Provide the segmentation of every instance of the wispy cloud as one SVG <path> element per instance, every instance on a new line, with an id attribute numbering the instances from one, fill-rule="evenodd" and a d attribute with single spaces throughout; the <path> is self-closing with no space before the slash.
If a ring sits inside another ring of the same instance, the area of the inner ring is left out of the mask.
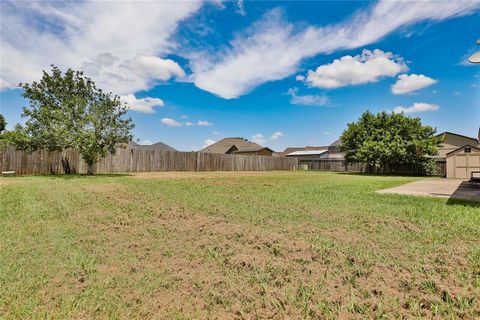
<path id="1" fill-rule="evenodd" d="M 183 124 L 173 119 L 169 118 L 162 118 L 160 122 L 165 125 L 171 127 L 179 127 Z"/>
<path id="2" fill-rule="evenodd" d="M 129 109 L 140 112 L 145 113 L 154 113 L 154 107 L 163 107 L 164 103 L 162 99 L 149 97 L 137 99 L 134 94 L 128 94 L 120 97 L 120 101 L 128 106 Z"/>
<path id="3" fill-rule="evenodd" d="M 197 123 L 198 126 L 213 126 L 213 123 L 211 123 L 207 121 L 205 121 L 199 120 Z"/>
<path id="4" fill-rule="evenodd" d="M 322 53 L 329 53 L 341 49 L 352 49 L 370 44 L 399 29 L 422 21 L 438 21 L 472 13 L 480 8 L 480 1 L 455 1 L 441 2 L 441 6 L 437 1 L 388 1 L 384 0 L 370 6 L 340 23 L 319 27 L 310 26 L 305 28 L 286 21 L 281 10 L 277 9 L 271 11 L 244 32 L 232 40 L 226 48 L 215 52 L 193 53 L 191 64 L 194 74 L 195 86 L 227 99 L 236 98 L 246 93 L 262 83 L 282 79 L 295 73 L 303 59 Z"/>
<path id="5" fill-rule="evenodd" d="M 206 139 L 204 142 L 204 144 L 202 148 L 202 149 L 207 147 L 215 143 L 217 141 L 210 139 Z"/>
<path id="6" fill-rule="evenodd" d="M 290 104 L 291 103 L 296 105 L 313 106 L 323 106 L 327 105 L 329 101 L 327 96 L 323 95 L 298 95 L 298 88 L 290 88 L 287 93 L 287 94 L 291 96 Z"/>
<path id="7" fill-rule="evenodd" d="M 70 67 L 83 70 L 96 81 L 98 86 L 117 94 L 128 94 L 143 90 L 149 89 L 159 81 L 169 80 L 173 77 L 182 77 L 184 73 L 178 62 L 162 57 L 172 51 L 176 44 L 171 38 L 179 23 L 197 11 L 201 4 L 199 1 L 177 2 L 124 2 L 94 1 L 68 2 L 2 1 L 1 38 L 0 52 L 2 57 L 1 72 L 2 86 L 12 87 L 21 82 L 28 82 L 40 79 L 42 69 L 49 69 L 49 65 L 53 63 L 62 68 Z"/>
<path id="8" fill-rule="evenodd" d="M 431 111 L 435 111 L 439 109 L 439 106 L 435 104 L 427 103 L 415 103 L 411 106 L 407 107 L 399 106 L 393 109 L 394 114 L 395 113 L 407 113 L 405 114 L 411 113 L 415 113 Z"/>
<path id="9" fill-rule="evenodd" d="M 271 135 L 270 139 L 273 140 L 277 140 L 284 136 L 284 134 L 282 132 L 278 131 L 276 132 L 275 132 Z"/>
<path id="10" fill-rule="evenodd" d="M 262 145 L 266 142 L 266 140 L 263 134 L 259 133 L 255 134 L 254 134 L 251 139 L 252 142 Z"/>
<path id="11" fill-rule="evenodd" d="M 188 126 L 213 126 L 214 124 L 207 121 L 201 120 L 200 120 L 195 123 L 196 122 L 191 122 L 189 121 L 185 122 L 185 125 Z"/>

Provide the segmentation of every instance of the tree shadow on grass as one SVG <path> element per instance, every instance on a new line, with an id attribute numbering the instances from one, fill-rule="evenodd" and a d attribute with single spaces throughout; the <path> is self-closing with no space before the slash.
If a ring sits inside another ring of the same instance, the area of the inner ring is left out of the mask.
<path id="1" fill-rule="evenodd" d="M 133 176 L 133 174 L 125 173 L 110 173 L 106 174 L 96 174 L 92 175 L 82 174 L 55 174 L 35 175 L 37 176 L 49 178 L 59 179 L 63 180 L 82 179 L 93 179 L 97 178 L 114 177 L 124 177 Z"/>
<path id="2" fill-rule="evenodd" d="M 446 202 L 447 205 L 459 205 L 480 208 L 480 184 L 476 183 L 473 183 L 469 181 L 463 181 L 452 194 L 450 198 Z"/>
<path id="3" fill-rule="evenodd" d="M 480 208 L 480 200 L 470 200 L 453 198 L 449 198 L 446 203 L 448 205 L 454 205 L 467 206 L 476 208 Z"/>
<path id="4" fill-rule="evenodd" d="M 377 173 L 357 172 L 344 172 L 340 171 L 338 172 L 331 172 L 333 173 L 341 175 L 363 176 L 384 177 L 398 177 L 419 178 L 439 178 L 439 176 L 421 176 L 417 175 L 397 174 L 393 174 L 391 173 L 387 174 Z"/>

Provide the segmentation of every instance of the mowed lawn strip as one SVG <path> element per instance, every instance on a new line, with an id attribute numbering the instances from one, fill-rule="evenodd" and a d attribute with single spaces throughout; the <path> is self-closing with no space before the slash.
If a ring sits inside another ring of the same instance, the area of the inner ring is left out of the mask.
<path id="1" fill-rule="evenodd" d="M 215 173 L 149 173 L 135 175 L 51 176 L 4 178 L 0 179 L 0 316 L 7 318 L 264 318 L 375 318 L 424 317 L 473 319 L 480 316 L 480 205 L 470 202 L 374 193 L 378 190 L 396 186 L 419 179 L 410 177 L 392 177 L 314 172 Z"/>

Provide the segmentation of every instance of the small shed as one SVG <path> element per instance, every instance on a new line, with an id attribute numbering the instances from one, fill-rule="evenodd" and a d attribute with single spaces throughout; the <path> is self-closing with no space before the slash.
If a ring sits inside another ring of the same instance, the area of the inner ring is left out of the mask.
<path id="1" fill-rule="evenodd" d="M 447 171 L 446 178 L 466 179 L 470 179 L 471 173 L 473 171 L 480 171 L 480 148 L 475 146 L 469 145 L 465 145 L 450 152 L 446 154 Z"/>

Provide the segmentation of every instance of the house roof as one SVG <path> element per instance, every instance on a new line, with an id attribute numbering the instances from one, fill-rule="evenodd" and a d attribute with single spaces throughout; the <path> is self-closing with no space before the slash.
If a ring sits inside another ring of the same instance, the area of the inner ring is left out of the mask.
<path id="1" fill-rule="evenodd" d="M 448 134 L 457 136 L 472 140 L 478 143 L 479 140 L 476 138 L 463 135 L 447 131 L 446 131 L 444 132 L 443 132 L 437 135 L 437 137 L 438 137 Z"/>
<path id="2" fill-rule="evenodd" d="M 338 139 L 334 141 L 330 146 L 341 146 L 342 142 L 341 144 L 341 139 Z"/>
<path id="3" fill-rule="evenodd" d="M 325 146 L 307 146 L 305 147 L 290 147 L 286 148 L 283 152 L 279 152 L 278 155 L 279 156 L 286 156 L 286 155 L 296 151 L 302 151 L 313 150 L 326 149 L 329 147 Z"/>
<path id="4" fill-rule="evenodd" d="M 232 151 L 234 152 L 241 149 L 248 148 L 256 148 L 259 150 L 265 148 L 258 144 L 248 141 L 242 138 L 225 138 L 215 143 L 200 150 L 199 152 L 220 153 L 224 154 L 228 152 L 232 147 L 236 147 L 236 150 Z"/>
<path id="5" fill-rule="evenodd" d="M 457 151 L 467 147 L 469 147 L 477 150 L 480 151 L 480 148 L 478 147 L 467 144 L 468 145 L 465 145 L 449 152 L 445 154 L 448 155 L 454 153 Z"/>
<path id="6" fill-rule="evenodd" d="M 295 156 L 312 155 L 320 155 L 326 152 L 328 152 L 328 149 L 320 149 L 316 150 L 305 150 L 295 151 L 288 154 L 286 155 L 289 156 Z"/>
<path id="7" fill-rule="evenodd" d="M 177 150 L 162 142 L 158 142 L 150 145 L 142 145 L 137 143 L 133 141 L 132 141 L 128 144 L 127 149 L 141 149 L 148 150 L 167 151 L 177 151 Z"/>
<path id="8" fill-rule="evenodd" d="M 267 150 L 271 152 L 275 152 L 273 150 L 267 147 L 261 147 L 263 146 L 255 147 L 257 146 L 253 146 L 249 147 L 241 147 L 231 153 L 253 152 L 255 152 L 266 149 Z"/>

